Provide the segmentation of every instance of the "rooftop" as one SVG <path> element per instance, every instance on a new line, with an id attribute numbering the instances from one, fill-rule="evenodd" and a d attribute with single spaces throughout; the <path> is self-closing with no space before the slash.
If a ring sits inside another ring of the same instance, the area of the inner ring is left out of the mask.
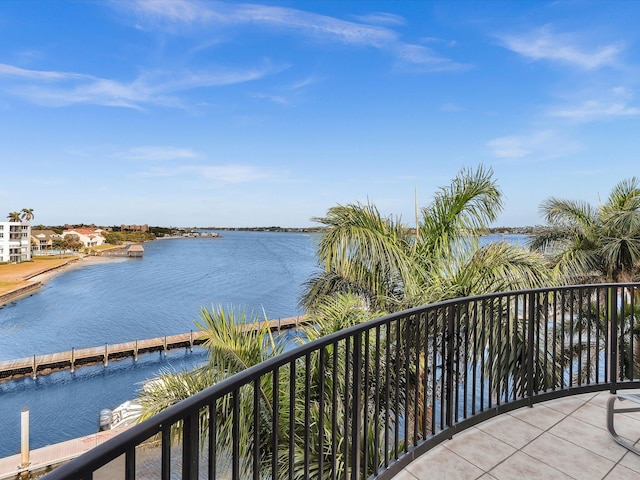
<path id="1" fill-rule="evenodd" d="M 610 395 L 607 391 L 579 395 L 553 400 L 505 413 L 462 432 L 417 459 L 394 478 L 401 480 L 473 480 L 553 479 L 606 480 L 640 478 L 640 457 L 617 444 L 608 433 L 606 425 L 606 403 Z M 615 423 L 617 433 L 634 443 L 640 439 L 640 413 L 616 414 Z"/>

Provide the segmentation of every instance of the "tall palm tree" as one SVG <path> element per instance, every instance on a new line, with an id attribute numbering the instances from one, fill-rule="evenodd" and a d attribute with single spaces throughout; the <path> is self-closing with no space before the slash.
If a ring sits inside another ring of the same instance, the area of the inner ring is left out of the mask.
<path id="1" fill-rule="evenodd" d="M 34 218 L 33 209 L 29 208 L 23 208 L 21 212 L 21 216 L 22 220 L 29 222 Z"/>
<path id="2" fill-rule="evenodd" d="M 8 216 L 6 217 L 8 218 L 10 222 L 20 222 L 21 220 L 21 216 L 20 212 L 14 211 L 15 212 L 10 212 Z"/>
<path id="3" fill-rule="evenodd" d="M 490 169 L 479 167 L 475 170 L 462 169 L 449 186 L 441 188 L 435 195 L 431 204 L 421 210 L 421 216 L 415 232 L 401 222 L 399 218 L 383 217 L 373 205 L 350 204 L 331 208 L 325 217 L 314 219 L 328 228 L 318 243 L 317 256 L 322 272 L 309 280 L 301 304 L 309 309 L 326 297 L 341 293 L 350 293 L 360 296 L 365 304 L 374 309 L 395 311 L 439 300 L 516 288 L 532 288 L 550 283 L 551 278 L 542 255 L 517 247 L 503 244 L 480 247 L 477 232 L 496 219 L 502 207 L 501 194 Z"/>
<path id="4" fill-rule="evenodd" d="M 553 197 L 543 202 L 540 208 L 550 228 L 532 237 L 531 247 L 550 254 L 558 278 L 571 283 L 584 283 L 597 281 L 612 282 L 623 282 L 637 279 L 640 272 L 640 180 L 635 177 L 617 183 L 605 203 L 596 208 L 584 201 L 559 199 Z"/>

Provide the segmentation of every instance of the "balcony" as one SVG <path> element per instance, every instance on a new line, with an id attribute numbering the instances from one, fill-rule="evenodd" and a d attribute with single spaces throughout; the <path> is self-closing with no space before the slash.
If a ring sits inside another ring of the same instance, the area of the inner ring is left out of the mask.
<path id="1" fill-rule="evenodd" d="M 524 479 L 535 470 L 540 479 L 552 469 L 556 478 L 563 478 L 562 462 L 540 452 L 563 452 L 570 435 L 578 442 L 594 442 L 588 426 L 595 427 L 602 440 L 605 392 L 640 387 L 639 283 L 555 288 L 497 294 L 441 302 L 383 317 L 316 340 L 232 376 L 147 420 L 49 474 L 46 479 L 115 478 L 256 478 L 399 478 L 413 480 L 441 468 L 466 468 L 471 472 L 454 478 L 478 478 L 486 472 L 501 478 L 497 469 L 515 468 Z M 617 467 L 640 471 L 624 464 L 627 452 L 607 437 L 599 455 L 617 454 L 600 478 Z M 588 464 L 584 454 L 568 455 L 577 463 Z"/>

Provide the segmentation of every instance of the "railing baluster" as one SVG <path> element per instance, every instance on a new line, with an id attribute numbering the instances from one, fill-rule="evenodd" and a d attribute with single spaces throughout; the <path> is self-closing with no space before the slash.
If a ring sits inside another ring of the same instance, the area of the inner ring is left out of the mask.
<path id="1" fill-rule="evenodd" d="M 125 480 L 135 480 L 136 476 L 136 447 L 135 445 L 127 450 L 125 457 Z"/>
<path id="2" fill-rule="evenodd" d="M 272 384 L 273 400 L 272 398 L 273 405 L 271 433 L 272 434 L 271 455 L 271 479 L 278 479 L 278 455 L 279 435 L 280 427 L 279 423 L 280 403 L 280 368 L 278 367 L 273 370 Z"/>
<path id="3" fill-rule="evenodd" d="M 304 415 L 304 472 L 305 478 L 309 478 L 309 463 L 310 453 L 309 449 L 310 437 L 310 414 L 311 392 L 311 375 L 310 352 L 305 357 L 305 389 L 304 396 L 305 400 Z"/>
<path id="4" fill-rule="evenodd" d="M 169 480 L 171 477 L 171 425 L 163 426 L 161 434 L 161 474 L 162 480 Z"/>
<path id="5" fill-rule="evenodd" d="M 379 458 L 380 432 L 380 421 L 379 417 L 380 413 L 380 373 L 381 353 L 380 349 L 381 339 L 380 324 L 375 329 L 375 369 L 374 380 L 375 384 L 374 399 L 374 424 L 375 428 L 374 433 L 374 446 L 375 444 L 373 461 L 374 469 L 374 475 L 377 475 L 381 459 Z"/>
<path id="6" fill-rule="evenodd" d="M 261 377 L 254 379 L 253 386 L 253 449 L 252 453 L 253 459 L 253 480 L 259 480 L 260 476 L 260 401 L 260 385 Z"/>
<path id="7" fill-rule="evenodd" d="M 353 397 L 352 432 L 351 436 L 352 450 L 352 480 L 359 480 L 360 474 L 361 450 L 361 416 L 360 412 L 362 404 L 361 402 L 362 392 L 362 342 L 361 333 L 357 332 L 354 337 L 353 356 Z"/>
<path id="8" fill-rule="evenodd" d="M 324 442 L 325 441 L 324 434 L 325 402 L 325 387 L 326 383 L 325 379 L 326 361 L 326 347 L 321 347 L 319 354 L 319 369 L 318 373 L 319 377 L 319 404 L 318 427 L 318 449 L 319 455 L 318 464 L 319 478 L 324 479 Z"/>
<path id="9" fill-rule="evenodd" d="M 240 410 L 239 389 L 235 389 L 232 393 L 232 467 L 232 480 L 238 480 L 240 477 L 240 444 L 239 446 L 240 438 L 239 432 L 240 416 Z"/>
<path id="10" fill-rule="evenodd" d="M 213 402 L 208 405 L 209 411 L 208 441 L 209 450 L 208 465 L 208 478 L 216 478 L 217 476 L 216 466 L 217 458 L 217 399 L 214 399 Z M 169 480 L 170 476 L 166 476 L 166 480 Z M 163 441 L 163 447 L 164 445 L 164 439 Z"/>

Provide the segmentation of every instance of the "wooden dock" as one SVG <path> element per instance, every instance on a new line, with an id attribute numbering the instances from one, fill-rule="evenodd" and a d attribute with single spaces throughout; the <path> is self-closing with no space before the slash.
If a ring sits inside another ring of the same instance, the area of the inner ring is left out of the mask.
<path id="1" fill-rule="evenodd" d="M 63 370 L 69 370 L 73 373 L 77 367 L 102 364 L 106 367 L 112 361 L 130 358 L 137 360 L 138 355 L 157 351 L 165 353 L 169 350 L 180 348 L 192 348 L 203 343 L 203 333 L 199 331 L 192 331 L 187 333 L 128 342 L 80 349 L 73 349 L 69 351 L 40 355 L 8 361 L 0 361 L 0 382 L 27 376 L 34 378 L 41 375 Z M 271 330 L 276 331 L 294 328 L 309 321 L 303 316 L 268 321 Z"/>

